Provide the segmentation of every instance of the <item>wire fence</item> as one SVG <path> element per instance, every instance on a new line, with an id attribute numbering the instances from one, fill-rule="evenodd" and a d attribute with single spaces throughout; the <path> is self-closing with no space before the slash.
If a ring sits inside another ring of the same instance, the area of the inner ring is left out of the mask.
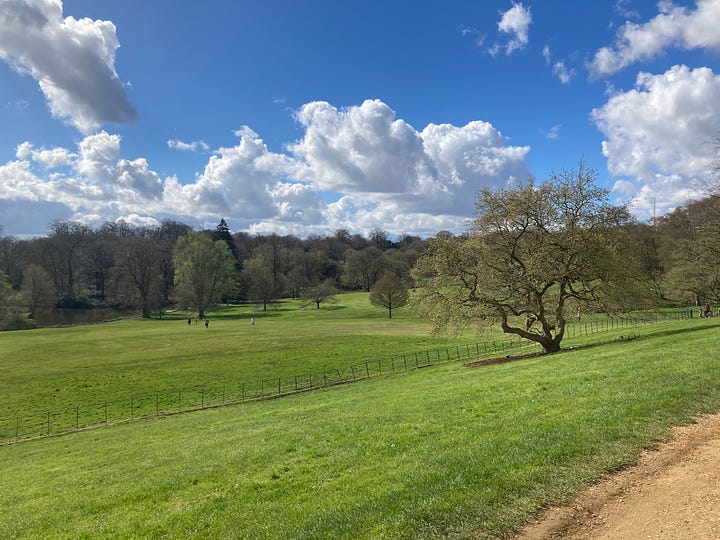
<path id="1" fill-rule="evenodd" d="M 0 418 L 0 445 L 56 435 L 145 418 L 163 416 L 285 396 L 311 390 L 409 371 L 444 363 L 469 361 L 539 352 L 541 347 L 530 341 L 516 339 L 479 342 L 413 352 L 382 359 L 370 360 L 326 370 L 282 377 L 270 377 L 252 381 L 240 381 L 201 387 L 157 392 L 56 409 L 51 411 L 18 411 L 11 415 Z M 571 324 L 566 327 L 566 337 L 571 338 L 644 324 L 692 318 L 692 312 L 673 312 L 641 316 L 611 318 Z"/>

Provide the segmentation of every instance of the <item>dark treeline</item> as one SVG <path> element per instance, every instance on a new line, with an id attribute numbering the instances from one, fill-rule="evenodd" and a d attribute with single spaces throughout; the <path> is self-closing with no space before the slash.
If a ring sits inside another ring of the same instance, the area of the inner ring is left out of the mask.
<path id="1" fill-rule="evenodd" d="M 76 222 L 54 222 L 46 236 L 30 239 L 18 239 L 0 234 L 0 320 L 27 316 L 42 308 L 76 308 L 105 307 L 138 309 L 147 317 L 175 308 L 197 308 L 179 285 L 177 266 L 184 262 L 176 249 L 181 238 L 199 235 L 226 246 L 233 262 L 228 284 L 214 302 L 254 302 L 264 308 L 280 298 L 301 298 L 314 307 L 330 302 L 334 294 L 343 291 L 370 291 L 384 273 L 391 271 L 408 286 L 412 286 L 410 272 L 429 240 L 409 235 L 393 240 L 379 228 L 366 237 L 341 229 L 331 235 L 300 237 L 272 235 L 253 235 L 243 232 L 232 234 L 223 218 L 215 229 L 196 232 L 184 223 L 167 220 L 157 227 L 136 227 L 123 222 L 107 223 L 95 229 Z M 631 231 L 643 251 L 640 255 L 648 281 L 659 300 L 687 304 L 720 303 L 720 196 L 711 196 L 684 206 L 649 223 L 634 223 Z"/>
<path id="2" fill-rule="evenodd" d="M 265 307 L 272 301 L 282 298 L 306 298 L 308 303 L 318 307 L 339 291 L 369 291 L 381 275 L 389 269 L 407 283 L 412 266 L 425 247 L 426 241 L 417 236 L 404 236 L 393 242 L 385 231 L 376 228 L 367 238 L 341 229 L 331 235 L 300 238 L 294 236 L 233 234 L 222 218 L 216 229 L 194 232 L 188 225 L 170 220 L 163 221 L 159 227 L 136 227 L 123 222 L 105 224 L 95 229 L 73 221 L 54 222 L 46 236 L 30 239 L 18 239 L 0 234 L 0 319 L 9 314 L 32 313 L 41 307 L 76 308 L 101 307 L 137 308 L 147 317 L 175 307 L 197 307 L 189 303 L 178 284 L 176 267 L 184 263 L 177 255 L 180 238 L 199 234 L 226 245 L 231 256 L 234 269 L 217 302 L 256 302 Z"/>

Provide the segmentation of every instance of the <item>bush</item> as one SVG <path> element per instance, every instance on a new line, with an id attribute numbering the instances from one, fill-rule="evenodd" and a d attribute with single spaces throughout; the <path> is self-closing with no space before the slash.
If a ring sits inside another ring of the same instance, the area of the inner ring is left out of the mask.
<path id="1" fill-rule="evenodd" d="M 0 322 L 0 330 L 4 331 L 17 330 L 25 330 L 37 328 L 37 323 L 33 320 L 24 315 L 12 315 L 5 320 Z"/>

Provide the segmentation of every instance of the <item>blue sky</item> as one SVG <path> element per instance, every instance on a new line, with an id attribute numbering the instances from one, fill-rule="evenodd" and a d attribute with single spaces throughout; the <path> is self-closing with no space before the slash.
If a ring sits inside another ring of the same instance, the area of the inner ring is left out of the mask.
<path id="1" fill-rule="evenodd" d="M 662 213 L 702 194 L 716 158 L 720 119 L 720 0 L 579 2 L 571 1 L 267 1 L 0 0 L 0 222 L 4 234 L 19 236 L 44 234 L 53 220 L 78 220 L 93 226 L 120 219 L 142 226 L 173 218 L 196 227 L 214 227 L 223 216 L 234 231 L 299 235 L 326 234 L 341 228 L 363 234 L 377 227 L 391 233 L 430 236 L 441 230 L 463 231 L 473 215 L 475 195 L 482 186 L 499 187 L 575 167 L 584 158 L 617 201 L 629 201 L 639 220 Z"/>

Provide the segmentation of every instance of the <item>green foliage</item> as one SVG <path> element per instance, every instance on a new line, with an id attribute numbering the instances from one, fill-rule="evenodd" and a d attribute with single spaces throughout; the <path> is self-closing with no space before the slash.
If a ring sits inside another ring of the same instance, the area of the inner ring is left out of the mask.
<path id="1" fill-rule="evenodd" d="M 717 364 L 719 328 L 714 320 L 693 320 L 662 327 L 635 340 L 476 369 L 446 365 L 287 398 L 128 424 L 0 448 L 0 467 L 3 471 L 3 495 L 0 499 L 0 538 L 72 537 L 273 538 L 322 539 L 351 538 L 501 538 L 545 506 L 558 503 L 610 471 L 634 462 L 640 450 L 668 437 L 668 428 L 720 407 L 720 371 Z M 43 330 L 33 334 L 44 342 L 55 333 Z M 136 323 L 135 329 L 164 322 Z M 308 319 L 316 310 L 297 312 Z M 276 329 L 279 340 L 289 326 Z"/>
<path id="2" fill-rule="evenodd" d="M 432 241 L 427 252 L 415 265 L 414 278 L 420 289 L 416 299 L 420 312 L 431 320 L 436 329 L 458 328 L 488 320 L 499 323 L 504 331 L 540 343 L 547 352 L 559 351 L 569 314 L 581 309 L 610 311 L 636 308 L 643 300 L 650 287 L 644 287 L 636 246 L 623 227 L 631 220 L 627 208 L 609 205 L 608 191 L 595 186 L 595 172 L 584 168 L 582 162 L 577 171 L 567 171 L 537 185 L 532 181 L 520 186 L 494 191 L 482 189 L 476 206 L 479 214 L 469 235 L 457 238 L 443 233 Z"/>
<path id="3" fill-rule="evenodd" d="M 190 232 L 186 236 L 179 238 L 176 244 L 173 259 L 175 267 L 175 283 L 181 296 L 196 310 L 199 318 L 204 318 L 206 309 L 214 303 L 219 302 L 225 293 L 231 291 L 234 285 L 235 271 L 234 259 L 226 243 L 221 240 L 213 242 L 206 234 Z"/>
<path id="4" fill-rule="evenodd" d="M 6 331 L 21 330 L 27 330 L 37 328 L 37 323 L 26 316 L 18 314 L 13 314 L 0 321 L 0 330 Z"/>

